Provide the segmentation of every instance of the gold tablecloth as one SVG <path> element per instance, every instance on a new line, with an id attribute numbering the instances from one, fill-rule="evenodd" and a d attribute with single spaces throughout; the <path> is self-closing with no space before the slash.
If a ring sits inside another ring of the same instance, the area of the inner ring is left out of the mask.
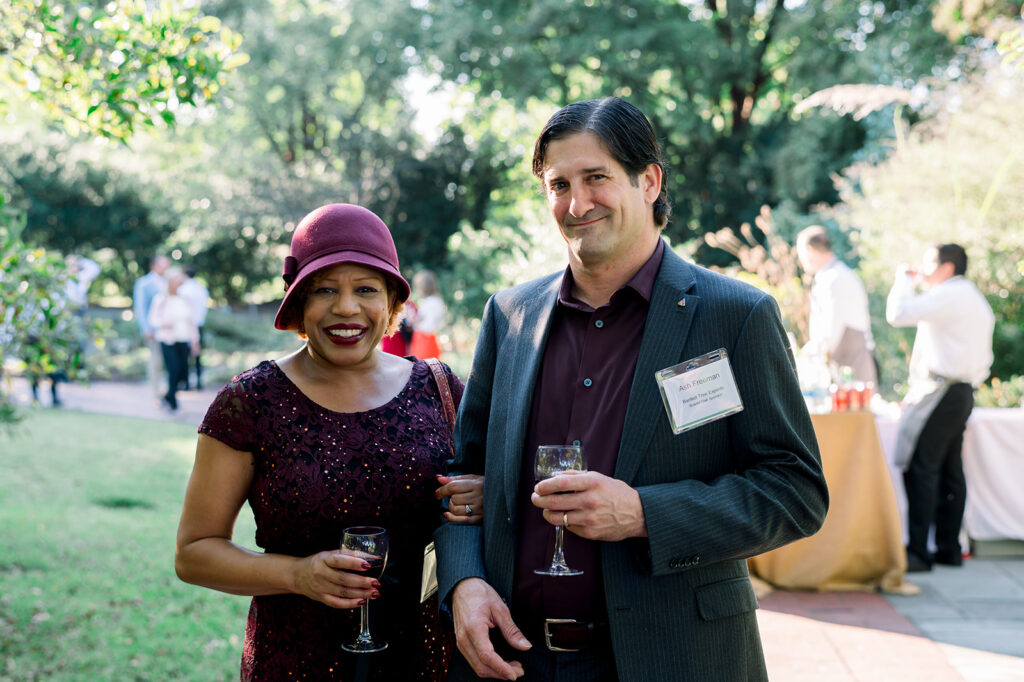
<path id="1" fill-rule="evenodd" d="M 824 524 L 817 534 L 748 560 L 751 573 L 777 587 L 796 589 L 838 590 L 872 590 L 877 588 L 900 592 L 906 589 L 903 579 L 906 563 L 899 512 L 873 415 L 865 410 L 812 416 L 830 496 L 830 505 Z"/>

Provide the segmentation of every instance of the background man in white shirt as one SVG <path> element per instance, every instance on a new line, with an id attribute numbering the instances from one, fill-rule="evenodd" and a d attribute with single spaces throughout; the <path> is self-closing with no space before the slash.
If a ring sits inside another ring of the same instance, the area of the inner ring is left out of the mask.
<path id="1" fill-rule="evenodd" d="M 867 293 L 859 276 L 850 268 L 835 257 L 830 240 L 824 226 L 812 225 L 801 231 L 797 238 L 797 254 L 803 269 L 814 277 L 810 295 L 809 340 L 801 352 L 826 358 L 835 373 L 839 367 L 847 366 L 853 369 L 853 380 L 877 384 L 877 371 L 873 356 L 874 342 L 871 332 Z"/>
<path id="2" fill-rule="evenodd" d="M 162 353 L 160 345 L 154 336 L 154 331 L 149 322 L 150 307 L 156 295 L 165 291 L 168 285 L 163 275 L 171 265 L 170 259 L 163 255 L 155 255 L 150 261 L 150 271 L 136 281 L 133 290 L 133 312 L 143 338 L 149 352 L 147 367 L 147 377 L 156 399 L 160 400 L 163 393 L 161 377 Z"/>
<path id="3" fill-rule="evenodd" d="M 209 293 L 207 288 L 195 278 L 197 271 L 195 267 L 189 267 L 184 270 L 187 278 L 179 287 L 178 295 L 188 301 L 192 309 L 193 320 L 198 329 L 199 337 L 198 347 L 194 355 L 195 381 L 195 388 L 200 391 L 202 387 L 201 369 L 202 371 L 201 354 L 203 343 L 203 329 L 209 308 Z M 189 390 L 188 370 L 184 374 L 184 390 Z"/>
<path id="4" fill-rule="evenodd" d="M 967 254 L 959 244 L 942 244 L 927 251 L 920 271 L 901 265 L 887 300 L 886 318 L 893 326 L 918 326 L 910 362 L 908 395 L 905 400 L 897 447 L 897 461 L 905 458 L 904 480 L 908 503 L 908 571 L 930 571 L 933 562 L 951 565 L 963 563 L 959 535 L 966 497 L 966 487 L 961 458 L 963 432 L 973 407 L 973 390 L 987 378 L 993 360 L 992 341 L 995 320 L 990 305 L 974 284 L 963 277 L 967 264 Z M 934 523 L 936 554 L 928 553 L 928 532 Z M 925 291 L 915 294 L 917 284 Z"/>

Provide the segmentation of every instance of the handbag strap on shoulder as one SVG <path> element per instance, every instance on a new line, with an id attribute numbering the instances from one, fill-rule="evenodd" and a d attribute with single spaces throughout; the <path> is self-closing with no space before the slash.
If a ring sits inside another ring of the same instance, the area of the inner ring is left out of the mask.
<path id="1" fill-rule="evenodd" d="M 430 369 L 432 373 L 440 395 L 446 419 L 450 430 L 454 433 L 454 429 L 456 414 L 453 399 L 448 380 L 441 362 L 435 358 L 426 358 L 424 361 Z"/>

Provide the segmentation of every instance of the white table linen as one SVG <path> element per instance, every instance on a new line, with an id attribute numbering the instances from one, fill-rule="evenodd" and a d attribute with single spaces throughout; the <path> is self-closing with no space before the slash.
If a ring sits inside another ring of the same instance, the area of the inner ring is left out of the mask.
<path id="1" fill-rule="evenodd" d="M 962 454 L 964 470 L 968 490 L 962 533 L 975 540 L 1000 540 L 1005 539 L 1024 540 L 1024 409 L 1012 408 L 974 408 L 965 430 Z M 906 515 L 907 505 L 901 470 L 893 464 L 898 421 L 893 415 L 876 414 L 876 423 L 902 519 L 904 538 L 906 538 Z"/>

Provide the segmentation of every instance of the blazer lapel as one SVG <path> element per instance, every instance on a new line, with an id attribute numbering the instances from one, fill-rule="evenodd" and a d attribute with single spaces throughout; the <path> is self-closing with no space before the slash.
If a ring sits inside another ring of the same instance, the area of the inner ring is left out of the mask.
<path id="1" fill-rule="evenodd" d="M 686 360 L 680 356 L 691 328 L 692 321 L 700 303 L 700 298 L 691 292 L 696 282 L 690 266 L 666 246 L 662 263 L 654 286 L 630 394 L 614 477 L 629 483 L 638 469 L 653 431 L 652 424 L 662 424 L 657 414 L 665 409 L 655 379 L 655 372 Z"/>
<path id="2" fill-rule="evenodd" d="M 521 316 L 518 329 L 510 318 L 508 342 L 514 345 L 509 354 L 513 364 L 508 376 L 513 380 L 509 383 L 509 394 L 505 398 L 510 406 L 506 428 L 504 469 L 506 508 L 515 523 L 521 460 L 531 410 L 518 407 L 531 405 L 539 366 L 546 343 L 562 277 L 555 277 L 551 282 L 537 291 L 535 297 L 524 298 L 519 309 Z"/>

